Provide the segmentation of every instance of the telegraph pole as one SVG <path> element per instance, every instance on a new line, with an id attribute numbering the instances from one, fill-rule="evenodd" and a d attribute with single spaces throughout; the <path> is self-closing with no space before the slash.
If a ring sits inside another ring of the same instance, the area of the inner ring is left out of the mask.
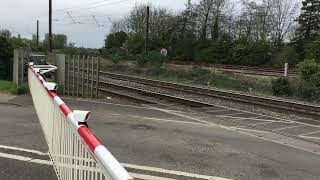
<path id="1" fill-rule="evenodd" d="M 39 47 L 39 20 L 37 20 L 37 33 L 36 37 L 37 43 L 37 47 Z"/>
<path id="2" fill-rule="evenodd" d="M 49 52 L 52 53 L 52 0 L 49 0 L 49 37 L 48 41 L 49 39 L 48 45 L 49 43 Z"/>
<path id="3" fill-rule="evenodd" d="M 148 51 L 148 47 L 149 33 L 149 20 L 150 12 L 150 8 L 151 7 L 147 6 L 147 10 L 146 21 L 146 25 L 145 40 L 145 53 L 149 52 Z"/>

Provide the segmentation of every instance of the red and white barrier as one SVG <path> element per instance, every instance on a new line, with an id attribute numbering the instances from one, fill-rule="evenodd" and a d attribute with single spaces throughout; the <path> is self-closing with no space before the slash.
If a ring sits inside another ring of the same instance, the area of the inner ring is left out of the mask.
<path id="1" fill-rule="evenodd" d="M 55 69 L 55 67 L 49 67 L 30 65 L 28 72 L 28 79 L 30 91 L 32 96 L 35 108 L 45 137 L 48 144 L 50 157 L 53 163 L 58 179 L 65 180 L 110 180 L 133 180 L 133 179 L 114 157 L 101 143 L 93 134 L 86 125 L 86 121 L 88 120 L 90 113 L 85 111 L 72 111 L 61 99 L 55 92 L 57 86 L 53 83 L 47 82 L 43 75 L 43 74 L 51 71 L 50 68 Z"/>

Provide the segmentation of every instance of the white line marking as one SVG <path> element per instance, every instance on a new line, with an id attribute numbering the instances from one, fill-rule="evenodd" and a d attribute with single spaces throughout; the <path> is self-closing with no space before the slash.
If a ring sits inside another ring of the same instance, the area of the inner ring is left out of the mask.
<path id="1" fill-rule="evenodd" d="M 142 120 L 144 119 L 154 121 L 172 122 L 176 123 L 189 124 L 200 125 L 204 126 L 202 125 L 208 126 L 208 124 L 206 123 L 195 122 L 181 121 L 166 119 L 153 118 L 149 117 L 137 116 L 131 115 L 115 114 L 111 113 L 107 115 L 114 116 L 129 117 L 134 118 L 138 118 L 138 120 Z M 211 126 L 213 126 L 212 124 Z"/>
<path id="2" fill-rule="evenodd" d="M 300 136 L 304 136 L 313 134 L 318 133 L 320 133 L 320 131 L 316 131 L 307 133 L 303 134 L 298 135 Z"/>
<path id="3" fill-rule="evenodd" d="M 314 139 L 320 140 L 320 137 L 316 137 L 308 136 L 299 136 L 303 138 Z"/>
<path id="4" fill-rule="evenodd" d="M 234 113 L 222 115 L 215 115 L 218 116 L 228 116 L 235 117 L 232 115 L 239 115 L 243 114 L 247 114 L 249 113 L 239 112 L 238 113 Z"/>
<path id="5" fill-rule="evenodd" d="M 213 124 L 214 126 L 222 128 L 228 130 L 243 134 L 260 139 L 261 139 L 275 143 L 280 144 L 293 148 L 301 150 L 314 154 L 320 155 L 320 151 L 316 151 L 310 150 L 306 148 L 300 146 L 300 147 L 293 144 L 290 144 L 290 142 L 283 143 L 285 142 L 278 140 L 274 140 L 270 139 L 260 136 L 241 131 L 237 131 L 237 130 L 231 127 L 229 127 L 217 124 L 205 121 L 203 122 L 205 122 L 209 124 L 209 125 Z M 169 111 L 164 111 L 166 110 L 157 109 L 160 111 L 167 112 L 167 113 L 182 117 L 189 118 L 187 119 L 197 120 L 196 118 L 188 117 L 189 116 L 180 115 L 177 113 L 172 113 Z"/>
<path id="6" fill-rule="evenodd" d="M 133 178 L 145 180 L 175 180 L 177 179 L 167 178 L 160 177 L 154 176 L 141 174 L 133 173 L 129 173 Z"/>
<path id="7" fill-rule="evenodd" d="M 257 125 L 261 125 L 275 123 L 282 123 L 289 124 L 293 124 L 293 122 L 286 122 L 272 121 L 266 121 L 266 122 L 254 124 Z"/>
<path id="8" fill-rule="evenodd" d="M 250 119 L 262 117 L 263 116 L 258 116 L 254 115 L 253 117 L 239 117 L 235 116 L 223 115 L 216 115 L 219 117 L 223 117 L 236 118 L 246 119 Z M 244 113 L 243 112 L 243 114 L 244 114 Z"/>
<path id="9" fill-rule="evenodd" d="M 295 126 L 291 126 L 277 129 L 273 129 L 276 131 L 282 130 L 296 128 L 297 127 L 306 126 L 304 125 L 299 125 Z"/>
<path id="10" fill-rule="evenodd" d="M 0 145 L 0 148 L 5 149 L 14 150 L 28 152 L 40 155 L 48 155 L 48 153 L 44 153 L 36 150 L 32 150 L 21 148 L 9 146 L 4 145 Z"/>
<path id="11" fill-rule="evenodd" d="M 184 172 L 171 170 L 161 169 L 163 168 L 158 168 L 143 166 L 128 164 L 122 163 L 123 166 L 127 168 L 129 168 L 141 170 L 156 172 L 168 174 L 181 176 L 197 178 L 201 179 L 212 180 L 231 180 L 229 179 L 213 176 L 209 176 L 197 174 Z"/>
<path id="12" fill-rule="evenodd" d="M 147 171 L 166 174 L 171 175 L 177 175 L 186 177 L 190 177 L 208 180 L 231 180 L 229 179 L 213 176 L 209 176 L 191 173 L 164 169 L 160 168 L 150 167 L 131 164 L 126 163 L 122 163 L 123 167 L 134 169 Z M 52 162 L 47 160 L 35 159 L 28 157 L 11 154 L 5 153 L 1 153 L 0 151 L 0 157 L 31 163 L 33 163 L 45 165 L 50 165 L 54 164 Z M 137 178 L 147 180 L 173 180 L 173 179 L 154 176 L 146 175 L 142 174 L 130 173 L 132 175 Z M 9 149 L 19 149 L 27 152 L 31 152 L 39 155 L 39 151 L 20 148 L 16 147 L 12 147 L 6 146 Z"/>
<path id="13" fill-rule="evenodd" d="M 12 159 L 22 161 L 33 163 L 41 164 L 46 165 L 52 165 L 52 162 L 50 161 L 38 159 L 34 159 L 29 157 L 27 157 L 16 155 L 11 154 L 3 153 L 0 152 L 0 157 L 6 158 L 8 159 Z"/>
<path id="14" fill-rule="evenodd" d="M 228 111 L 228 109 L 223 109 L 221 110 L 208 110 L 210 111 L 205 110 L 205 112 L 210 112 L 214 113 L 215 112 L 219 112 Z"/>
<path id="15" fill-rule="evenodd" d="M 147 109 L 151 110 L 154 108 L 149 107 L 129 105 L 119 104 L 115 103 L 111 103 L 96 101 L 90 100 L 80 99 L 74 98 L 62 97 L 62 99 L 69 100 L 78 101 L 87 102 L 101 104 L 112 105 L 125 107 L 129 107 L 141 109 Z"/>

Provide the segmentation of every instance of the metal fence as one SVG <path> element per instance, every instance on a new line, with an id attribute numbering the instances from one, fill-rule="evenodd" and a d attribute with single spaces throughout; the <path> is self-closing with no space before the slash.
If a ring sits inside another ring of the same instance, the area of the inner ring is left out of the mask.
<path id="1" fill-rule="evenodd" d="M 62 101 L 54 91 L 57 86 L 53 83 L 47 82 L 41 72 L 43 67 L 31 66 L 28 70 L 28 81 L 35 108 L 47 143 L 48 144 L 50 157 L 59 180 L 134 180 L 112 155 L 100 142 L 86 126 L 84 121 L 88 119 L 89 112 L 81 111 L 71 111 L 69 107 Z"/>

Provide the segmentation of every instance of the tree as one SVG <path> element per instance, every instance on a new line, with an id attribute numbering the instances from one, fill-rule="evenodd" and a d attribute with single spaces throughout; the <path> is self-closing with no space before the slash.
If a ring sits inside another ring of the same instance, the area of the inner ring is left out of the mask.
<path id="1" fill-rule="evenodd" d="M 53 33 L 52 38 L 53 49 L 63 49 L 67 47 L 67 36 L 63 34 L 54 34 Z M 45 37 L 44 43 L 43 41 L 44 46 L 48 47 L 49 39 L 49 34 L 46 34 Z"/>
<path id="2" fill-rule="evenodd" d="M 5 36 L 3 37 L 10 38 L 12 35 L 13 34 L 9 31 L 11 30 L 5 29 L 1 30 L 0 31 L 0 35 Z"/>
<path id="3" fill-rule="evenodd" d="M 273 30 L 272 35 L 275 42 L 276 46 L 280 47 L 288 34 L 292 29 L 296 18 L 296 14 L 298 6 L 298 4 L 293 2 L 292 0 L 272 0 L 271 5 L 272 21 Z"/>
<path id="4" fill-rule="evenodd" d="M 122 31 L 118 32 L 112 33 L 107 36 L 105 40 L 105 47 L 108 48 L 118 48 L 122 47 L 122 46 L 127 40 L 128 36 L 125 32 Z"/>
<path id="5" fill-rule="evenodd" d="M 312 40 L 320 35 L 320 0 L 304 0 L 302 3 L 301 13 L 298 19 L 298 22 L 300 26 L 298 29 L 298 35 L 300 39 L 307 40 Z"/>
<path id="6" fill-rule="evenodd" d="M 6 37 L 2 35 L 0 35 L 0 79 L 8 79 L 10 75 L 10 61 L 13 55 L 13 49 L 11 45 Z"/>

